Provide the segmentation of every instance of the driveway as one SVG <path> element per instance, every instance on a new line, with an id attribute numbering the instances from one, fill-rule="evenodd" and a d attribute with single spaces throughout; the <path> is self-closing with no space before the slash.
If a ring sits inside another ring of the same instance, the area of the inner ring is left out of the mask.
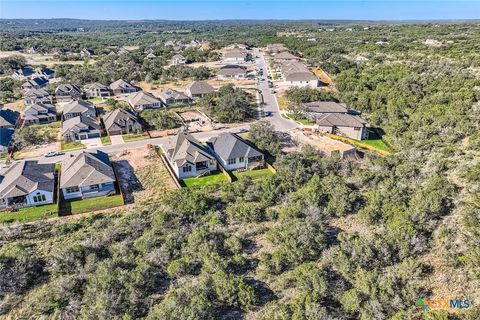
<path id="1" fill-rule="evenodd" d="M 100 138 L 91 138 L 93 139 L 89 139 L 81 140 L 81 143 L 85 145 L 87 149 L 96 148 L 102 147 L 103 145 Z"/>
<path id="2" fill-rule="evenodd" d="M 110 136 L 111 144 L 114 145 L 124 144 L 125 143 L 121 135 L 112 135 L 114 136 Z"/>

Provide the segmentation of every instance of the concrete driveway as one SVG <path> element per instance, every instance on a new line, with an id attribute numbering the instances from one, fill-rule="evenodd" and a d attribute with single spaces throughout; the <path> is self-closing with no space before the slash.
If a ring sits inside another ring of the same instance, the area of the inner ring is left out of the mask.
<path id="1" fill-rule="evenodd" d="M 125 143 L 121 135 L 112 135 L 114 136 L 110 136 L 111 144 L 114 145 L 124 144 Z"/>
<path id="2" fill-rule="evenodd" d="M 100 138 L 91 138 L 93 139 L 89 139 L 81 140 L 81 143 L 85 145 L 87 149 L 96 148 L 102 147 L 103 145 Z"/>

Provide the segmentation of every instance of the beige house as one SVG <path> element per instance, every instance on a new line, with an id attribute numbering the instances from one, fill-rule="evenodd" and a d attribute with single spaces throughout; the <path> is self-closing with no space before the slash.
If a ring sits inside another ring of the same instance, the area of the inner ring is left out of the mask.
<path id="1" fill-rule="evenodd" d="M 146 109 L 157 109 L 162 107 L 162 103 L 161 100 L 156 97 L 152 94 L 148 92 L 144 91 L 140 91 L 131 94 L 128 99 L 128 102 L 130 105 L 135 111 L 140 112 Z"/>
<path id="2" fill-rule="evenodd" d="M 367 121 L 357 115 L 336 113 L 331 113 L 325 115 L 317 120 L 316 125 L 316 130 L 323 132 L 346 137 L 358 140 L 368 139 L 368 129 L 369 125 Z"/>
<path id="3" fill-rule="evenodd" d="M 102 117 L 105 128 L 108 135 L 117 135 L 133 133 L 137 132 L 142 131 L 142 126 L 137 116 L 130 111 L 119 108 L 106 114 Z"/>

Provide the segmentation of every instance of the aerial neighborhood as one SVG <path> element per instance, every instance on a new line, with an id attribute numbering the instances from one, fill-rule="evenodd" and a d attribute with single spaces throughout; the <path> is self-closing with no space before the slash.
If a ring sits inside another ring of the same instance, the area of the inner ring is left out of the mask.
<path id="1" fill-rule="evenodd" d="M 108 198 L 121 196 L 124 202 L 131 177 L 125 174 L 123 157 L 134 149 L 156 150 L 158 162 L 166 168 L 178 188 L 199 184 L 208 177 L 224 177 L 229 181 L 235 181 L 240 172 L 274 170 L 268 160 L 273 155 L 255 145 L 249 137 L 249 125 L 271 123 L 276 130 L 288 133 L 299 144 L 310 144 L 329 155 L 338 151 L 343 158 L 355 158 L 356 147 L 347 142 L 369 139 L 370 126 L 358 111 L 337 100 L 315 100 L 299 103 L 288 102 L 288 96 L 297 90 L 314 90 L 305 92 L 327 92 L 333 88 L 331 79 L 318 68 L 310 67 L 300 54 L 290 50 L 283 44 L 271 44 L 262 49 L 238 43 L 215 49 L 206 41 L 185 42 L 174 40 L 165 42 L 164 48 L 173 52 L 164 70 L 189 68 L 196 58 L 189 58 L 187 50 L 197 50 L 202 54 L 211 56 L 212 61 L 196 62 L 203 75 L 191 77 L 179 82 L 175 78 L 160 85 L 123 78 L 88 82 L 66 80 L 56 74 L 55 66 L 38 68 L 33 65 L 26 65 L 14 71 L 10 78 L 21 81 L 22 99 L 18 104 L 2 104 L 0 111 L 1 146 L 0 153 L 6 162 L 0 172 L 1 208 L 5 210 L 18 210 L 23 207 L 57 205 L 59 213 L 73 204 L 94 197 Z M 156 63 L 162 52 L 152 46 L 141 50 L 145 63 Z M 78 55 L 81 59 L 97 59 L 100 52 L 84 47 Z M 123 47 L 108 52 L 108 58 L 126 55 L 131 52 Z M 289 111 L 299 104 L 300 111 Z M 44 143 L 37 135 L 43 134 Z"/>

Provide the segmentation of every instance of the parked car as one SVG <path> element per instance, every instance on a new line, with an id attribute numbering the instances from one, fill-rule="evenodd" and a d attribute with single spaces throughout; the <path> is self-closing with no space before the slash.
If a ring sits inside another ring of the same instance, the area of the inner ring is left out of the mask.
<path id="1" fill-rule="evenodd" d="M 63 155 L 66 153 L 54 151 L 51 151 L 46 153 L 45 152 L 44 157 L 53 157 Z"/>

